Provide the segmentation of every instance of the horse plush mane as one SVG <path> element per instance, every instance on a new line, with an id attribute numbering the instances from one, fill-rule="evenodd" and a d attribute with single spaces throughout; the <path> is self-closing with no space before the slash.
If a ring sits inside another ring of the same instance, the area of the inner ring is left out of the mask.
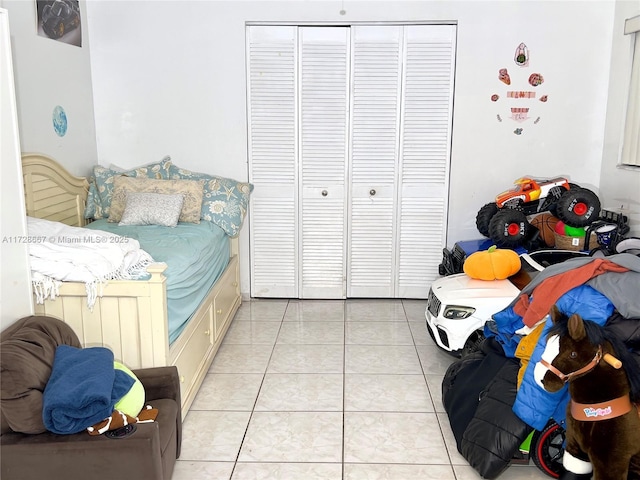
<path id="1" fill-rule="evenodd" d="M 640 479 L 640 412 L 637 405 L 640 400 L 640 367 L 619 340 L 594 322 L 586 320 L 575 314 L 568 318 L 553 307 L 550 313 L 554 323 L 547 340 L 547 346 L 537 367 L 546 368 L 540 382 L 546 391 L 556 392 L 568 381 L 571 400 L 567 409 L 566 444 L 563 464 L 567 472 L 560 476 L 561 480 L 591 478 L 592 470 L 596 480 L 617 480 Z"/>

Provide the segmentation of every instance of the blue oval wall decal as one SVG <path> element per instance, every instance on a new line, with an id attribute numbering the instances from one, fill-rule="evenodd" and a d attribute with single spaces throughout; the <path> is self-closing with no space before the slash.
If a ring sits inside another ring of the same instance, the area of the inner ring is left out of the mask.
<path id="1" fill-rule="evenodd" d="M 53 125 L 55 131 L 58 136 L 62 137 L 66 134 L 68 125 L 67 117 L 64 108 L 58 105 L 54 108 L 52 117 Z"/>

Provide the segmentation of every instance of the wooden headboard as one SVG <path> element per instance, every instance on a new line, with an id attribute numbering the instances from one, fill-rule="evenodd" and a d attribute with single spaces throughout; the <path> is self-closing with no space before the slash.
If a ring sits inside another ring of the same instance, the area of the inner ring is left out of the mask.
<path id="1" fill-rule="evenodd" d="M 71 175 L 68 171 L 52 158 L 42 154 L 26 153 L 22 155 L 22 166 L 24 185 L 26 210 L 27 216 L 61 222 L 73 226 L 85 226 L 84 213 L 89 185 L 85 178 Z"/>

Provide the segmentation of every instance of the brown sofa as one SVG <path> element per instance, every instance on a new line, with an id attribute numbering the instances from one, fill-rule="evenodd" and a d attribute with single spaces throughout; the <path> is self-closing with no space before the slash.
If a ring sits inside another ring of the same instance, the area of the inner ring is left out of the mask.
<path id="1" fill-rule="evenodd" d="M 69 435 L 59 435 L 46 431 L 42 419 L 42 393 L 51 372 L 56 346 L 63 344 L 80 347 L 78 338 L 68 325 L 53 317 L 31 316 L 17 321 L 0 334 L 0 477 L 4 480 L 52 479 L 56 480 L 93 479 L 170 480 L 176 460 L 180 455 L 182 425 L 180 409 L 181 401 L 177 367 L 163 367 L 137 370 L 133 371 L 145 388 L 146 402 L 160 411 L 154 423 L 136 424 L 135 432 L 123 438 L 109 438 L 104 435 L 91 436 L 85 432 Z"/>

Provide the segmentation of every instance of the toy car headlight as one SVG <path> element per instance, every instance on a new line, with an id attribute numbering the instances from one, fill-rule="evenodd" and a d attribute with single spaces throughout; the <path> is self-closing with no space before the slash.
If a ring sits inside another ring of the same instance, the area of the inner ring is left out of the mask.
<path id="1" fill-rule="evenodd" d="M 465 319 L 472 315 L 475 311 L 475 308 L 470 307 L 458 306 L 453 305 L 451 306 L 446 306 L 444 311 L 443 316 L 448 319 Z"/>

